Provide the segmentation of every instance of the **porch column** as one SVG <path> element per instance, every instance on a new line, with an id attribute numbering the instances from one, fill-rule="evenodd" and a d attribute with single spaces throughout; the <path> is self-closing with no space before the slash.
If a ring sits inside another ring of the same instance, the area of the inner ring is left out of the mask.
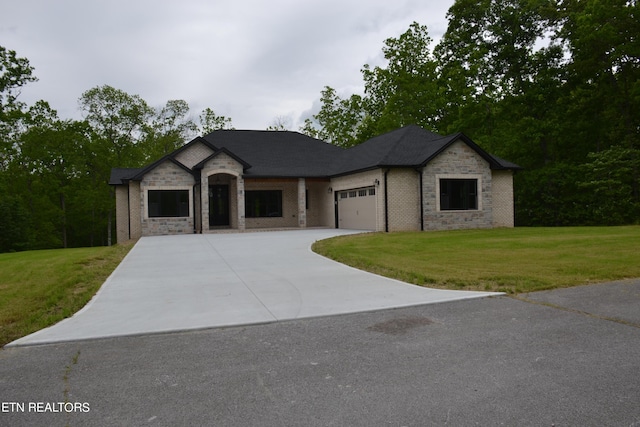
<path id="1" fill-rule="evenodd" d="M 240 174 L 237 178 L 237 218 L 238 230 L 243 231 L 245 230 L 245 199 L 244 180 Z"/>
<path id="2" fill-rule="evenodd" d="M 201 203 L 200 210 L 202 230 L 200 232 L 205 233 L 210 230 L 209 221 L 209 178 L 203 173 L 201 177 L 200 190 Z"/>
<path id="3" fill-rule="evenodd" d="M 307 224 L 306 217 L 306 182 L 305 178 L 299 178 L 298 183 L 298 219 L 300 228 L 306 228 Z"/>

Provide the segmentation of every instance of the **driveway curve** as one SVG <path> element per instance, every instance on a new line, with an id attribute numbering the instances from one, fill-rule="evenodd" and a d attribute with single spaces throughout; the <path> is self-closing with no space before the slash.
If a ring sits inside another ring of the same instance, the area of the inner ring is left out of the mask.
<path id="1" fill-rule="evenodd" d="M 279 321 L 386 309 L 498 295 L 490 292 L 455 291 L 424 288 L 361 271 L 330 260 L 312 252 L 309 247 L 315 241 L 339 235 L 357 233 L 353 231 L 329 229 L 309 229 L 303 230 L 145 237 L 139 241 L 107 280 L 90 303 L 73 316 L 57 324 L 15 341 L 8 346 L 28 345 L 111 337 L 275 322 Z"/>

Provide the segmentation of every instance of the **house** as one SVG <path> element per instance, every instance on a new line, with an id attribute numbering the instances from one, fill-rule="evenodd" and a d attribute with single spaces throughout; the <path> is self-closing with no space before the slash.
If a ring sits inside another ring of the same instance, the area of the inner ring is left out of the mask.
<path id="1" fill-rule="evenodd" d="M 117 238 L 119 242 L 142 236 L 187 233 L 201 233 L 219 229 L 247 230 L 264 228 L 327 227 L 381 231 L 470 229 L 514 226 L 513 173 L 520 167 L 486 152 L 462 133 L 441 136 L 416 126 L 408 126 L 374 138 L 352 148 L 344 149 L 296 132 L 280 131 L 221 130 L 197 138 L 148 166 L 137 169 L 113 168 L 109 183 L 115 187 Z"/>

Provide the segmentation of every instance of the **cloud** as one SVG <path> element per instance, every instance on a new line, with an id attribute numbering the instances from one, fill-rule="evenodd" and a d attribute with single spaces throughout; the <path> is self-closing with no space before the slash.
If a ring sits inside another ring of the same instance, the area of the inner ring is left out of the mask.
<path id="1" fill-rule="evenodd" d="M 362 87 L 361 69 L 365 63 L 380 65 L 382 47 L 385 39 L 398 36 L 414 21 L 428 25 L 432 37 L 437 40 L 446 28 L 446 12 L 454 0 L 427 2 L 412 0 L 372 0 L 365 2 L 350 0 L 297 1 L 293 0 L 215 0 L 185 0 L 181 2 L 150 0 L 83 1 L 79 0 L 22 0 L 4 6 L 0 21 L 0 36 L 5 47 L 28 59 L 40 80 L 23 90 L 22 100 L 30 104 L 39 99 L 47 100 L 62 118 L 80 118 L 76 102 L 84 91 L 106 84 L 140 96 L 153 106 L 160 107 L 171 99 L 184 99 L 189 103 L 194 117 L 207 106 L 232 119 L 236 128 L 265 129 L 278 117 L 291 117 L 294 130 L 317 105 L 323 86 L 329 85 L 341 91 Z"/>

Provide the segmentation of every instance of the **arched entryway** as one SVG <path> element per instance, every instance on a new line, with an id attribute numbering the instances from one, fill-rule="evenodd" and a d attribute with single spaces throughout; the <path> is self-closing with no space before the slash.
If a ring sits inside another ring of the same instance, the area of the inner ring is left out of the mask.
<path id="1" fill-rule="evenodd" d="M 219 173 L 208 176 L 208 200 L 209 210 L 208 221 L 209 229 L 237 228 L 237 199 L 231 196 L 237 194 L 237 178 L 233 175 L 222 173 Z"/>

